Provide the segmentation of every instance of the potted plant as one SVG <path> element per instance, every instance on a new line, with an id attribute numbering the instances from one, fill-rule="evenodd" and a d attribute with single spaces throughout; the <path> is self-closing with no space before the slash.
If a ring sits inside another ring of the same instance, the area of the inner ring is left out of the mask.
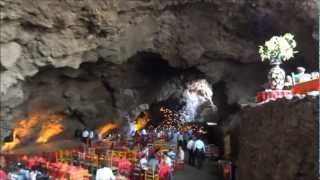
<path id="1" fill-rule="evenodd" d="M 264 45 L 260 46 L 259 47 L 259 53 L 262 61 L 267 60 L 269 60 L 270 64 L 272 67 L 269 72 L 268 74 L 268 78 L 269 84 L 271 89 L 281 90 L 284 86 L 285 76 L 285 72 L 284 70 L 280 68 L 280 64 L 282 64 L 282 62 L 290 60 L 290 59 L 295 56 L 293 55 L 298 52 L 293 50 L 296 46 L 296 42 L 293 35 L 289 33 L 287 33 L 282 36 L 274 36 L 268 41 L 266 41 Z"/>

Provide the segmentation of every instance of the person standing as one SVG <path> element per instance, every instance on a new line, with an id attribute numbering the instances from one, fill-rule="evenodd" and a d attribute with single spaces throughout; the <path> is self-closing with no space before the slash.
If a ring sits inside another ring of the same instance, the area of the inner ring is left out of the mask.
<path id="1" fill-rule="evenodd" d="M 183 145 L 183 149 L 187 149 L 186 146 L 187 148 L 187 144 L 189 140 L 190 139 L 187 131 L 184 131 L 183 134 L 183 138 L 184 144 Z"/>
<path id="2" fill-rule="evenodd" d="M 146 129 L 142 129 L 141 133 L 143 137 L 144 136 L 147 136 L 147 132 Z"/>
<path id="3" fill-rule="evenodd" d="M 174 130 L 172 134 L 172 139 L 170 140 L 170 144 L 175 145 L 173 146 L 177 146 L 179 133 L 178 131 Z"/>
<path id="4" fill-rule="evenodd" d="M 165 152 L 164 154 L 164 158 L 165 162 L 168 166 L 170 170 L 169 171 L 169 180 L 172 180 L 173 178 L 173 169 L 174 171 L 173 166 L 173 161 L 171 157 L 169 156 L 168 152 Z"/>
<path id="5" fill-rule="evenodd" d="M 189 139 L 191 139 L 193 135 L 193 133 L 192 129 L 189 129 L 187 133 L 188 133 Z"/>
<path id="6" fill-rule="evenodd" d="M 148 165 L 153 172 L 157 172 L 159 168 L 159 162 L 156 158 L 154 154 L 152 154 L 151 153 L 150 158 L 148 162 Z"/>
<path id="7" fill-rule="evenodd" d="M 141 169 L 145 171 L 148 170 L 148 166 L 147 155 L 146 157 L 145 153 L 139 161 L 139 166 Z"/>
<path id="8" fill-rule="evenodd" d="M 18 178 L 16 179 L 21 180 L 29 180 L 31 179 L 31 175 L 29 170 L 25 167 L 25 165 L 19 162 L 17 164 L 18 170 L 16 174 L 18 175 Z M 11 178 L 9 179 L 13 179 L 15 178 Z"/>
<path id="9" fill-rule="evenodd" d="M 189 156 L 188 161 L 189 165 L 194 166 L 195 164 L 195 159 L 193 151 L 194 147 L 194 139 L 192 138 L 188 141 L 187 146 L 187 148 Z"/>
<path id="10" fill-rule="evenodd" d="M 148 134 L 146 129 L 143 129 L 141 132 L 142 141 L 142 145 L 145 146 L 147 145 L 148 139 Z"/>
<path id="11" fill-rule="evenodd" d="M 7 178 L 8 180 L 8 176 L 7 173 L 3 170 L 2 169 L 1 165 L 0 167 L 0 179 L 6 180 Z"/>
<path id="12" fill-rule="evenodd" d="M 178 146 L 183 146 L 184 144 L 184 140 L 183 133 L 179 131 L 178 132 Z"/>
<path id="13" fill-rule="evenodd" d="M 193 152 L 195 153 L 197 167 L 200 169 L 202 168 L 202 164 L 205 156 L 205 145 L 203 141 L 199 138 L 194 142 Z"/>
<path id="14" fill-rule="evenodd" d="M 116 178 L 113 173 L 111 169 L 105 166 L 103 166 L 103 168 L 98 169 L 96 173 L 96 177 L 95 180 L 115 180 Z"/>
<path id="15" fill-rule="evenodd" d="M 184 160 L 185 154 L 184 156 L 184 151 L 181 145 L 180 147 L 179 145 L 178 150 L 178 160 L 183 162 Z"/>
<path id="16" fill-rule="evenodd" d="M 82 132 L 81 138 L 83 143 L 84 142 L 87 146 L 88 145 L 88 141 L 90 133 L 88 129 L 86 127 Z"/>
<path id="17" fill-rule="evenodd" d="M 92 147 L 92 143 L 95 137 L 95 134 L 93 130 L 90 130 L 89 132 L 89 136 L 88 141 L 89 147 Z"/>

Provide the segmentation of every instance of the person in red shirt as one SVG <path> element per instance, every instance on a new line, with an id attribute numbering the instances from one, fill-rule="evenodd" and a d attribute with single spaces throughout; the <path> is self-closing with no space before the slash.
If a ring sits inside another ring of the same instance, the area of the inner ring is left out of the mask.
<path id="1" fill-rule="evenodd" d="M 2 169 L 1 165 L 0 168 L 0 180 L 7 180 L 8 178 L 8 177 L 7 173 L 3 170 Z"/>
<path id="2" fill-rule="evenodd" d="M 170 178 L 170 168 L 168 164 L 166 162 L 164 157 L 162 157 L 161 162 L 159 168 L 159 179 L 162 180 L 169 180 Z"/>

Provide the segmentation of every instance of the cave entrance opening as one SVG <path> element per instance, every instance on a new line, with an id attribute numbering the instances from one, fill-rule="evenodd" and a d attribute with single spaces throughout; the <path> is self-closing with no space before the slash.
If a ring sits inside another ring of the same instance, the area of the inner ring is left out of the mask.
<path id="1" fill-rule="evenodd" d="M 200 137 L 206 140 L 207 143 L 215 143 L 212 139 L 211 135 L 215 135 L 217 134 L 209 131 L 217 131 L 218 124 L 215 122 L 207 122 L 208 119 L 203 119 L 202 111 L 216 111 L 216 108 L 213 103 L 211 98 L 212 94 L 211 88 L 204 79 L 199 79 L 186 83 L 185 90 L 180 92 L 180 94 L 175 94 L 171 96 L 167 99 L 159 102 L 152 103 L 147 111 L 141 112 L 135 120 L 135 130 L 142 131 L 144 128 L 148 131 L 168 131 L 172 130 L 181 132 L 182 133 L 186 133 L 192 131 L 195 137 Z"/>

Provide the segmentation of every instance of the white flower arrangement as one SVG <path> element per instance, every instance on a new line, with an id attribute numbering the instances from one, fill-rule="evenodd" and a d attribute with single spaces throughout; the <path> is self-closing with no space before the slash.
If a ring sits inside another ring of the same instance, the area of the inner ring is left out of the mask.
<path id="1" fill-rule="evenodd" d="M 296 42 L 293 35 L 289 33 L 284 34 L 286 35 L 280 36 L 273 36 L 270 40 L 265 42 L 264 46 L 259 46 L 259 53 L 262 61 L 266 60 L 264 59 L 269 59 L 271 64 L 276 63 L 281 63 L 281 61 L 286 61 L 293 57 L 294 57 L 295 52 L 296 54 L 298 52 L 293 50 L 296 46 Z"/>

